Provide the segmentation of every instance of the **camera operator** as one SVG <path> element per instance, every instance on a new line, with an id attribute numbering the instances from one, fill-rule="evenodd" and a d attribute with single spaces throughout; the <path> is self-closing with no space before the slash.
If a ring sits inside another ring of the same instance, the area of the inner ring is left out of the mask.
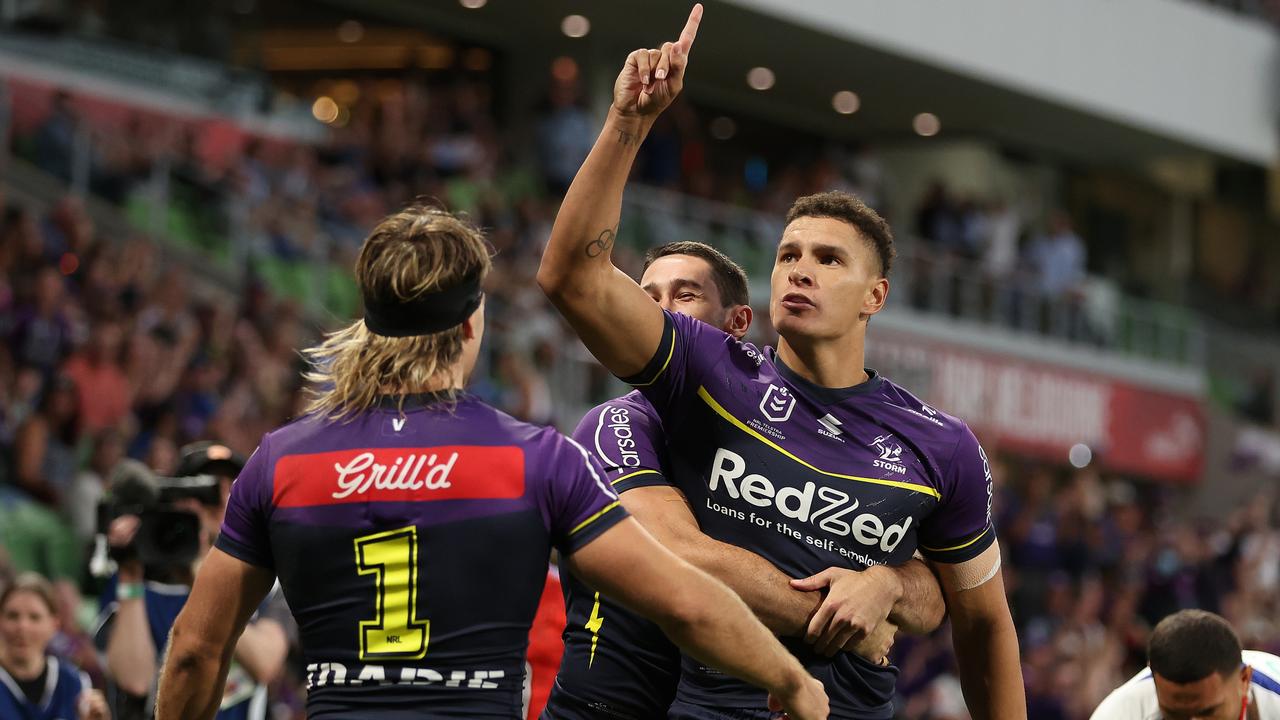
<path id="1" fill-rule="evenodd" d="M 106 543 L 118 569 L 103 591 L 105 621 L 100 625 L 99 642 L 105 646 L 108 673 L 116 691 L 113 698 L 117 718 L 150 717 L 156 679 L 172 624 L 188 598 L 192 579 L 218 536 L 232 482 L 245 462 L 223 445 L 201 442 L 183 447 L 175 478 L 158 478 L 140 463 L 125 461 L 113 478 L 108 498 L 100 512 L 100 523 L 106 530 Z M 237 642 L 218 720 L 265 720 L 267 707 L 266 686 L 281 670 L 287 654 L 288 640 L 280 616 L 289 614 L 278 591 L 272 591 Z"/>

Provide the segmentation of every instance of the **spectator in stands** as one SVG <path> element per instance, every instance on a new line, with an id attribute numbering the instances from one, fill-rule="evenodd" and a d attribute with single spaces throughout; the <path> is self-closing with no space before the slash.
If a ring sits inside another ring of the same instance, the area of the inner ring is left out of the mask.
<path id="1" fill-rule="evenodd" d="M 1069 216 L 1061 210 L 1052 213 L 1048 232 L 1034 242 L 1028 250 L 1028 261 L 1037 274 L 1038 289 L 1041 294 L 1050 298 L 1059 298 L 1079 290 L 1085 277 L 1086 253 L 1084 243 L 1073 230 Z"/>
<path id="2" fill-rule="evenodd" d="M 988 277 L 994 279 L 1002 279 L 1010 277 L 1016 269 L 1018 258 L 1018 242 L 1021 229 L 1018 213 L 1009 203 L 1003 200 L 998 200 L 989 204 L 987 208 L 988 225 L 986 234 L 981 245 L 983 269 Z"/>
<path id="3" fill-rule="evenodd" d="M 74 381 L 79 397 L 82 429 L 89 434 L 104 429 L 121 425 L 129 415 L 133 393 L 129 381 L 120 363 L 123 329 L 119 321 L 114 318 L 101 318 L 93 325 L 87 346 L 68 360 L 63 371 Z"/>
<path id="4" fill-rule="evenodd" d="M 99 431 L 94 435 L 92 449 L 87 467 L 79 472 L 64 499 L 63 511 L 82 546 L 86 546 L 98 530 L 97 508 L 104 496 L 107 483 L 117 465 L 124 457 L 124 441 L 120 430 L 114 426 Z"/>
<path id="5" fill-rule="evenodd" d="M 916 232 L 919 237 L 938 249 L 949 252 L 959 252 L 963 246 L 963 238 L 960 218 L 945 185 L 936 179 L 927 189 L 916 216 Z"/>
<path id="6" fill-rule="evenodd" d="M 54 591 L 48 581 L 32 572 L 19 576 L 0 593 L 0 718 L 77 718 L 81 720 L 110 720 L 104 696 L 90 685 L 87 677 L 77 667 L 48 654 L 48 647 L 57 630 L 58 624 Z"/>
<path id="7" fill-rule="evenodd" d="M 547 106 L 537 126 L 537 145 L 542 173 L 548 191 L 557 195 L 563 195 L 591 148 L 594 124 L 589 115 L 580 105 L 575 66 L 573 79 L 553 79 L 547 100 Z"/>
<path id="8" fill-rule="evenodd" d="M 1275 369 L 1268 367 L 1261 367 L 1256 370 L 1247 391 L 1237 405 L 1238 412 L 1244 418 L 1254 423 L 1264 426 L 1271 426 L 1275 421 L 1275 400 L 1276 394 Z"/>
<path id="9" fill-rule="evenodd" d="M 68 492 L 74 479 L 77 466 L 76 451 L 79 435 L 80 416 L 79 401 L 74 382 L 65 376 L 58 376 L 46 387 L 37 411 L 18 428 L 14 448 L 14 483 L 33 498 L 52 508 L 61 508 L 63 495 Z"/>
<path id="10" fill-rule="evenodd" d="M 35 135 L 35 148 L 36 162 L 41 168 L 65 181 L 70 181 L 72 166 L 73 148 L 79 123 L 78 117 L 72 106 L 72 99 L 65 91 L 58 91 L 53 97 L 50 113 Z"/>
<path id="11" fill-rule="evenodd" d="M 37 368 L 46 376 L 51 375 L 70 345 L 72 329 L 65 312 L 65 281 L 56 268 L 47 266 L 37 272 L 30 302 L 19 309 L 10 342 L 19 363 Z M 19 274 L 15 278 L 20 281 L 23 276 Z"/>

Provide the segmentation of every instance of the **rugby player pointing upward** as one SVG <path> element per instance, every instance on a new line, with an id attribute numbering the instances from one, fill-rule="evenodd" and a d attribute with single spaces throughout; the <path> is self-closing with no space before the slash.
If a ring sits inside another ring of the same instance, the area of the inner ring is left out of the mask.
<path id="1" fill-rule="evenodd" d="M 298 624 L 308 671 L 308 717 L 389 720 L 431 717 L 520 718 L 526 641 L 553 544 L 589 583 L 656 621 L 685 650 L 768 690 L 796 717 L 820 719 L 828 714 L 823 690 L 728 588 L 662 549 L 619 505 L 596 462 L 556 431 L 520 423 L 460 391 L 474 366 L 485 324 L 481 283 L 491 264 L 481 233 L 444 212 L 416 207 L 385 218 L 365 241 L 355 267 L 366 315 L 310 351 L 316 392 L 310 414 L 265 436 L 233 487 L 222 533 L 173 629 L 156 705 L 159 720 L 213 717 L 236 638 L 277 575 Z"/>
<path id="2" fill-rule="evenodd" d="M 1026 717 L 1018 650 L 999 572 L 999 552 L 990 518 L 990 477 L 978 441 L 961 421 L 935 410 L 863 366 L 866 326 L 885 303 L 893 251 L 891 234 L 881 218 L 854 197 L 833 193 L 801 199 L 789 214 L 771 280 L 770 316 L 781 337 L 777 351 L 758 350 L 712 327 L 662 309 L 610 261 L 624 187 L 638 149 L 655 118 L 681 91 L 687 59 L 703 13 L 697 4 L 677 42 L 631 53 L 615 84 L 613 103 L 601 134 L 564 199 L 539 271 L 538 281 L 599 361 L 643 392 L 663 422 L 674 481 L 685 492 L 703 531 L 719 540 L 746 547 L 793 577 L 810 576 L 838 563 L 855 568 L 904 562 L 918 546 L 935 564 L 947 600 L 963 686 L 973 717 L 1009 720 Z M 872 665 L 847 652 L 829 659 L 792 643 L 792 648 L 828 689 L 833 717 L 890 718 L 896 670 Z M 687 658 L 672 717 L 753 717 L 764 712 L 764 696 Z M 833 617 L 823 606 L 814 617 L 819 624 Z"/>
<path id="3" fill-rule="evenodd" d="M 670 550 L 734 588 L 768 627 L 785 636 L 804 636 L 811 623 L 823 595 L 793 588 L 789 577 L 757 554 L 703 535 L 682 491 L 673 485 L 661 421 L 640 392 L 634 391 L 593 408 L 580 423 L 573 437 L 599 460 L 625 508 Z M 680 652 L 656 627 L 619 607 L 571 577 L 564 584 L 567 619 L 561 665 L 543 716 L 544 720 L 592 720 L 600 716 L 636 720 L 664 717 L 676 694 L 680 665 Z M 901 567 L 877 566 L 860 573 L 844 568 L 828 568 L 826 576 L 840 576 L 830 583 L 828 608 L 841 608 L 825 635 L 815 632 L 812 645 L 830 655 L 845 648 L 875 663 L 882 662 L 899 626 L 915 635 L 931 632 L 940 624 L 946 609 L 936 580 L 925 563 L 913 559 Z M 687 315 L 741 339 L 751 323 L 747 278 L 741 267 L 715 248 L 699 242 L 674 242 L 648 251 L 640 285 L 663 309 Z"/>

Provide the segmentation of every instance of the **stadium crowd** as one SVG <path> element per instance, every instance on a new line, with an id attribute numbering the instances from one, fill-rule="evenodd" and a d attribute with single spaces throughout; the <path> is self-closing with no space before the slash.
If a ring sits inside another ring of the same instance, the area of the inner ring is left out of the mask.
<path id="1" fill-rule="evenodd" d="M 0 496 L 0 588 L 30 569 L 54 580 L 60 630 L 50 648 L 103 684 L 105 669 L 88 633 L 99 583 L 85 571 L 106 483 L 123 458 L 139 459 L 161 475 L 174 472 L 182 444 L 211 438 L 247 455 L 264 432 L 300 412 L 300 349 L 315 336 L 315 326 L 300 305 L 261 275 L 236 292 L 169 262 L 145 236 L 106 237 L 81 201 L 68 195 L 46 210 L 15 203 L 0 192 Z M 243 232 L 252 256 L 294 260 L 330 259 L 346 270 L 365 230 L 387 212 L 418 196 L 435 197 L 478 220 L 497 252 L 487 302 L 497 305 L 474 391 L 520 418 L 572 427 L 572 410 L 557 405 L 548 375 L 557 355 L 578 352 L 532 280 L 561 193 L 586 151 L 594 121 L 578 101 L 573 81 L 554 82 L 534 132 L 540 157 L 521 158 L 494 118 L 489 88 L 480 83 L 430 89 L 407 85 L 402 92 L 352 105 L 349 121 L 319 148 L 254 142 L 234 162 L 211 162 L 188 132 L 157 133 L 152 120 L 138 119 L 121 132 L 99 132 L 90 183 L 95 193 L 121 204 L 146 187 L 152 163 L 165 154 L 196 225 Z M 1085 718 L 1102 697 L 1141 666 L 1146 634 L 1159 618 L 1181 607 L 1199 607 L 1222 613 L 1239 629 L 1247 648 L 1280 651 L 1280 531 L 1274 498 L 1258 498 L 1218 524 L 1193 523 L 1173 513 L 1176 489 L 1035 462 L 993 450 L 997 521 L 1005 557 L 1004 571 L 1022 647 L 1031 718 Z M 653 186 L 675 186 L 695 196 L 776 211 L 797 195 L 837 182 L 868 193 L 876 192 L 865 158 L 838 165 L 821 160 L 753 188 L 738 174 L 717 178 L 697 130 L 677 113 L 646 145 L 640 171 Z M 1011 272 L 1021 256 L 1064 293 L 1083 275 L 1084 250 L 1064 218 L 1023 256 L 1016 251 L 1019 229 L 1003 207 L 947 206 L 941 194 L 919 210 L 915 230 L 934 248 L 951 249 L 1000 273 Z M 957 720 L 966 717 L 945 629 L 927 638 L 902 638 L 895 647 L 904 719 Z M 58 95 L 44 123 L 15 142 L 49 172 L 68 177 L 77 112 L 73 99 Z M 281 717 L 302 717 L 296 669 L 273 690 Z M 609 380 L 600 372 L 590 397 L 603 398 Z M 224 220 L 239 211 L 242 225 Z"/>

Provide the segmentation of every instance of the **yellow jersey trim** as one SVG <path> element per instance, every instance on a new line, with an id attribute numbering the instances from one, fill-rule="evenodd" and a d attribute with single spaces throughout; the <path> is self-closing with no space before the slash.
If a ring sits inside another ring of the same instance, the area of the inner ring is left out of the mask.
<path id="1" fill-rule="evenodd" d="M 671 323 L 671 341 L 668 355 L 660 369 L 654 374 L 653 378 L 646 382 L 640 383 L 631 383 L 631 387 L 643 387 L 652 385 L 661 377 L 668 367 L 674 354 L 674 350 L 677 338 L 674 323 Z"/>
<path id="2" fill-rule="evenodd" d="M 800 458 L 740 421 L 719 404 L 704 387 L 700 386 L 697 394 L 719 415 L 750 436 L 796 462 L 816 472 L 831 477 L 898 488 L 929 495 L 940 500 L 940 493 L 932 488 L 903 482 L 847 475 L 823 470 Z"/>
<path id="3" fill-rule="evenodd" d="M 984 537 L 991 529 L 990 525 L 972 539 L 964 543 L 952 547 L 942 548 L 931 548 L 920 544 L 920 549 L 932 552 L 948 552 L 966 548 L 974 544 Z"/>
<path id="4" fill-rule="evenodd" d="M 603 515 L 619 505 L 619 501 L 614 501 L 589 517 L 583 521 L 570 531 L 569 535 L 574 535 L 598 519 Z"/>
<path id="5" fill-rule="evenodd" d="M 656 470 L 650 469 L 644 469 L 624 475 L 616 479 L 611 481 L 611 485 L 615 485 L 623 481 L 633 477 L 645 474 L 654 474 L 661 475 L 662 473 Z"/>

